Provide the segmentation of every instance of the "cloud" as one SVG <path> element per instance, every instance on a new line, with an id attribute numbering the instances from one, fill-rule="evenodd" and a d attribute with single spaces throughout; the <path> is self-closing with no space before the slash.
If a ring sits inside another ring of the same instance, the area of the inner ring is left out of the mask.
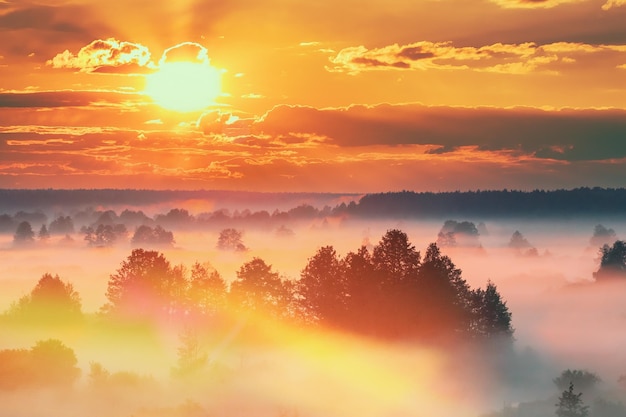
<path id="1" fill-rule="evenodd" d="M 614 7 L 618 7 L 626 5 L 626 0 L 608 0 L 602 7 L 603 10 L 609 10 Z"/>
<path id="2" fill-rule="evenodd" d="M 326 69 L 330 71 L 357 74 L 364 71 L 379 70 L 464 70 L 513 74 L 524 74 L 536 71 L 555 72 L 556 64 L 562 66 L 575 62 L 577 57 L 588 54 L 609 54 L 626 57 L 626 45 L 597 45 L 569 42 L 559 42 L 541 45 L 531 42 L 516 44 L 497 43 L 478 47 L 467 46 L 463 47 L 456 47 L 450 42 L 440 42 L 420 41 L 405 45 L 395 44 L 378 48 L 368 49 L 362 46 L 344 48 L 329 60 L 335 65 Z"/>
<path id="3" fill-rule="evenodd" d="M 70 107 L 86 107 L 96 104 L 102 107 L 107 105 L 111 106 L 126 105 L 129 101 L 141 102 L 146 100 L 142 95 L 130 93 L 95 91 L 63 91 L 26 92 L 12 93 L 0 92 L 0 108 L 47 108 Z"/>
<path id="4" fill-rule="evenodd" d="M 552 8 L 561 5 L 565 4 L 569 4 L 580 3 L 586 0 L 490 0 L 494 3 L 504 8 Z"/>
<path id="5" fill-rule="evenodd" d="M 166 64 L 177 62 L 188 62 L 207 65 L 211 63 L 208 56 L 208 50 L 203 46 L 194 42 L 184 42 L 166 49 L 163 53 L 159 61 L 159 66 Z"/>
<path id="6" fill-rule="evenodd" d="M 301 106 L 277 106 L 252 125 L 253 133 L 274 138 L 301 137 L 307 135 L 323 139 L 317 142 L 345 147 L 424 145 L 427 153 L 440 155 L 455 151 L 463 147 L 470 147 L 478 151 L 496 151 L 529 156 L 536 158 L 569 161 L 613 160 L 626 157 L 626 110 L 575 110 L 569 109 L 549 111 L 531 108 L 486 108 L 430 107 L 414 105 L 351 106 L 347 108 L 329 109 L 319 109 Z"/>
<path id="7" fill-rule="evenodd" d="M 127 73 L 141 73 L 150 72 L 154 66 L 151 60 L 151 55 L 148 48 L 138 43 L 119 41 L 113 38 L 109 38 L 105 40 L 95 40 L 88 45 L 80 49 L 78 53 L 74 54 L 68 50 L 58 54 L 53 58 L 47 61 L 46 65 L 56 68 L 61 68 L 78 69 L 82 72 Z"/>

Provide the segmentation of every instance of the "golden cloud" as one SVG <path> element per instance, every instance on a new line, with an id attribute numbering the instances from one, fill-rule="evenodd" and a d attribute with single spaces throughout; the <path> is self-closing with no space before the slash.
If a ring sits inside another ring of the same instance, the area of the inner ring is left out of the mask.
<path id="1" fill-rule="evenodd" d="M 379 48 L 369 49 L 363 46 L 345 48 L 329 60 L 335 65 L 326 69 L 335 72 L 346 72 L 353 75 L 363 71 L 380 70 L 426 70 L 430 69 L 449 70 L 466 70 L 515 74 L 523 74 L 541 70 L 548 72 L 555 72 L 547 66 L 556 62 L 572 63 L 576 61 L 573 56 L 596 53 L 626 53 L 626 45 L 594 45 L 581 43 L 561 42 L 543 45 L 538 45 L 532 42 L 516 44 L 497 43 L 479 47 L 454 47 L 451 42 L 440 42 L 420 41 L 405 45 L 395 44 Z"/>
<path id="2" fill-rule="evenodd" d="M 490 0 L 494 3 L 504 8 L 552 8 L 564 4 L 580 3 L 585 0 Z"/>
<path id="3" fill-rule="evenodd" d="M 78 69 L 82 72 L 118 72 L 122 73 L 135 72 L 146 72 L 153 68 L 154 64 L 151 61 L 151 54 L 147 47 L 140 44 L 116 40 L 112 37 L 105 40 L 95 40 L 79 50 L 78 54 L 74 54 L 68 50 L 58 54 L 53 58 L 47 61 L 46 65 L 56 68 Z"/>
<path id="4" fill-rule="evenodd" d="M 626 0 L 608 0 L 602 7 L 603 10 L 608 10 L 614 7 L 618 7 L 626 5 Z"/>

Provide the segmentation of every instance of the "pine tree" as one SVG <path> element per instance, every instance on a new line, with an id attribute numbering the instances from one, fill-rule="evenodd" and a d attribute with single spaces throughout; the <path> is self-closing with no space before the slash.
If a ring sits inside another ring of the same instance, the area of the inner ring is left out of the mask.
<path id="1" fill-rule="evenodd" d="M 557 406 L 556 415 L 559 417 L 587 417 L 589 413 L 589 407 L 584 405 L 581 397 L 582 393 L 575 394 L 573 383 L 570 383 L 568 390 L 563 391 L 559 399 L 559 403 L 555 405 Z"/>

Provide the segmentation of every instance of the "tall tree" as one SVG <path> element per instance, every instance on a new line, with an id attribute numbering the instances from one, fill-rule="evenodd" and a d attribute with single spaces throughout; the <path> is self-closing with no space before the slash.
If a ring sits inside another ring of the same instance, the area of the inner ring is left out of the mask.
<path id="1" fill-rule="evenodd" d="M 626 241 L 618 240 L 613 243 L 613 246 L 605 245 L 600 249 L 601 261 L 600 266 L 597 272 L 594 273 L 594 276 L 597 281 L 609 280 L 615 278 L 622 278 L 626 277 Z"/>
<path id="2" fill-rule="evenodd" d="M 284 306 L 284 288 L 283 283 L 277 272 L 272 271 L 272 266 L 265 263 L 262 259 L 255 257 L 250 261 L 242 265 L 237 272 L 237 278 L 231 283 L 230 294 L 234 305 L 246 312 L 260 312 L 276 316 L 281 314 L 281 310 Z"/>
<path id="3" fill-rule="evenodd" d="M 329 325 L 339 324 L 345 321 L 348 295 L 341 260 L 332 246 L 324 246 L 309 260 L 306 266 L 302 271 L 297 286 L 297 291 L 304 309 L 313 320 Z"/>
<path id="4" fill-rule="evenodd" d="M 226 306 L 226 302 L 227 288 L 226 283 L 217 270 L 216 270 L 209 264 L 202 264 L 195 262 L 191 269 L 191 275 L 189 291 L 189 296 L 193 311 L 204 317 L 214 316 L 223 310 Z"/>
<path id="5" fill-rule="evenodd" d="M 473 313 L 472 324 L 470 329 L 473 335 L 480 338 L 487 338 L 491 339 L 498 338 L 504 340 L 512 340 L 514 330 L 512 327 L 512 315 L 497 289 L 496 285 L 489 281 L 485 290 L 477 289 L 472 291 Z"/>
<path id="6" fill-rule="evenodd" d="M 397 229 L 393 229 L 386 232 L 379 243 L 373 248 L 372 264 L 382 280 L 382 286 L 402 284 L 416 280 L 418 271 L 420 266 L 421 255 L 409 241 L 407 234 Z"/>
<path id="7" fill-rule="evenodd" d="M 428 335 L 437 337 L 444 336 L 448 337 L 454 334 L 463 334 L 469 330 L 471 317 L 472 304 L 470 287 L 462 277 L 462 271 L 457 268 L 448 256 L 443 255 L 437 245 L 433 243 L 428 248 L 419 272 L 419 288 L 418 303 L 419 315 L 418 322 L 419 332 L 423 335 Z"/>
<path id="8" fill-rule="evenodd" d="M 181 271 L 175 271 L 165 257 L 160 252 L 141 249 L 135 249 L 116 272 L 110 276 L 106 293 L 108 303 L 103 307 L 103 311 L 110 314 L 140 318 L 159 317 L 170 317 L 174 314 L 180 313 L 180 305 L 179 294 L 186 291 L 182 288 L 187 284 Z"/>

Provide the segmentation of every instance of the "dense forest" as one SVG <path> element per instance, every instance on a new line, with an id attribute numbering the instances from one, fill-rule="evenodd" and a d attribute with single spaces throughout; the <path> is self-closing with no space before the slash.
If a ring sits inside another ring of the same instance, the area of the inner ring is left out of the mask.
<path id="1" fill-rule="evenodd" d="M 268 193 L 225 191 L 121 190 L 30 190 L 8 189 L 0 190 L 0 211 L 11 212 L 23 210 L 62 211 L 71 207 L 114 206 L 118 205 L 128 207 L 179 202 L 188 200 L 203 201 L 213 204 L 220 208 L 227 208 L 235 205 L 253 210 L 257 208 L 264 210 L 286 209 L 301 205 L 325 206 L 323 213 L 337 215 L 346 214 L 359 217 L 439 218 L 453 216 L 470 216 L 496 218 L 516 217 L 529 218 L 554 217 L 571 217 L 601 215 L 622 215 L 626 213 L 626 188 L 583 188 L 567 190 L 498 190 L 443 192 L 416 192 L 408 191 L 366 194 L 361 196 L 353 194 L 303 193 Z M 311 212 L 307 215 L 315 215 L 320 213 Z"/>

